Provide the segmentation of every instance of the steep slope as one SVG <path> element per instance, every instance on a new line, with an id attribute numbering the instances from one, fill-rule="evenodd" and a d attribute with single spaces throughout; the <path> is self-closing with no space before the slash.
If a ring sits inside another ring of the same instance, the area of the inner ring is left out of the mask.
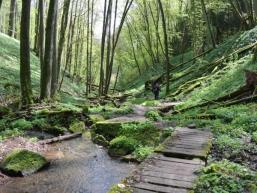
<path id="1" fill-rule="evenodd" d="M 0 91 L 0 103 L 8 103 L 17 99 L 20 95 L 19 88 L 20 87 L 19 82 L 19 70 L 20 50 L 19 41 L 11 38 L 6 35 L 0 33 Z M 61 95 L 63 99 L 67 100 L 71 100 L 72 97 L 69 96 L 73 95 L 75 97 L 81 96 L 84 92 L 84 86 L 77 83 L 74 83 L 66 77 L 63 85 Z M 39 92 L 40 76 L 40 64 L 39 60 L 34 53 L 31 53 L 31 74 L 33 90 L 35 96 L 38 96 Z"/>

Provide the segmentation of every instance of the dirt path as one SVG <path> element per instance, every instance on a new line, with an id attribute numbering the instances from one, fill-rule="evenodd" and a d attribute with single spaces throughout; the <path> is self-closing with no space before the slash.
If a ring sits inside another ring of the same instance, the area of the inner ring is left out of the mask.
<path id="1" fill-rule="evenodd" d="M 150 107 L 142 105 L 135 105 L 132 107 L 133 111 L 133 113 L 127 115 L 121 116 L 111 119 L 110 119 L 105 122 L 120 122 L 124 123 L 135 122 L 143 122 L 147 121 L 146 117 L 145 116 L 146 112 L 147 112 L 151 110 L 157 110 L 163 108 L 174 106 L 178 105 L 180 103 L 176 102 L 164 102 L 157 106 L 151 107 Z M 159 124 L 158 122 L 155 124 L 162 125 L 159 121 Z"/>

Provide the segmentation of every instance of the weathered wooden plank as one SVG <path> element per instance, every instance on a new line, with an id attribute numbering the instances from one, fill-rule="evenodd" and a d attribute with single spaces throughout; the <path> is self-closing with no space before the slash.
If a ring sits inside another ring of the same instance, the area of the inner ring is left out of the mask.
<path id="1" fill-rule="evenodd" d="M 188 191 L 187 189 L 183 189 L 170 187 L 166 186 L 161 186 L 152 184 L 144 183 L 137 183 L 139 184 L 135 184 L 134 187 L 140 189 L 154 191 L 160 193 L 187 193 Z"/>
<path id="2" fill-rule="evenodd" d="M 161 172 L 151 171 L 146 171 L 142 172 L 141 176 L 148 176 L 161 178 L 170 179 L 182 181 L 193 182 L 196 178 L 197 176 L 193 174 L 192 175 L 192 176 L 181 175 L 175 174 L 169 174 Z"/>
<path id="3" fill-rule="evenodd" d="M 148 166 L 148 167 L 143 169 L 143 173 L 145 171 L 151 171 L 163 173 L 170 174 L 186 175 L 192 176 L 191 175 L 197 170 L 194 168 L 164 168 L 156 166 Z"/>
<path id="4" fill-rule="evenodd" d="M 208 154 L 203 151 L 197 150 L 189 151 L 191 150 L 181 149 L 176 148 L 178 149 L 173 148 L 175 149 L 167 149 L 159 151 L 159 153 L 163 153 L 164 155 L 172 157 L 185 158 L 197 158 L 206 159 L 207 155 Z"/>
<path id="5" fill-rule="evenodd" d="M 196 165 L 200 164 L 204 165 L 205 164 L 202 160 L 198 159 L 189 160 L 187 159 L 182 159 L 170 157 L 167 157 L 161 154 L 155 154 L 155 156 L 154 154 L 152 158 L 149 159 L 154 159 L 166 161 L 172 162 L 185 163 L 192 164 L 196 164 Z"/>
<path id="6" fill-rule="evenodd" d="M 160 161 L 153 162 L 151 165 L 162 167 L 166 167 L 168 168 L 170 167 L 174 167 L 179 168 L 177 167 L 186 168 L 193 168 L 197 169 L 201 167 L 202 167 L 202 165 L 188 164 L 179 163 L 169 162 L 158 160 Z"/>
<path id="7" fill-rule="evenodd" d="M 144 176 L 141 178 L 142 182 L 144 182 L 158 185 L 167 186 L 168 186 L 176 188 L 180 188 L 191 189 L 193 185 L 193 183 L 191 182 L 184 181 L 180 181 L 172 179 L 168 179 L 155 177 L 148 176 Z"/>

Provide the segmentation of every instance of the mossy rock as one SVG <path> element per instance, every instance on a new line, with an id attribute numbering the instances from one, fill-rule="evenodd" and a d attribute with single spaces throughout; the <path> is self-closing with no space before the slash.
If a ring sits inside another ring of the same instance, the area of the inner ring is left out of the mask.
<path id="1" fill-rule="evenodd" d="M 2 162 L 0 166 L 1 170 L 5 173 L 11 176 L 25 176 L 30 175 L 38 171 L 48 165 L 49 163 L 44 157 L 37 153 L 33 152 L 23 149 L 15 149 L 8 155 L 6 157 Z"/>
<path id="2" fill-rule="evenodd" d="M 94 139 L 93 137 L 93 142 L 101 146 L 108 147 L 109 146 L 109 142 L 106 140 L 104 136 L 100 135 L 95 135 Z"/>
<path id="3" fill-rule="evenodd" d="M 0 104 L 0 117 L 4 116 L 10 113 L 11 111 L 8 107 L 2 106 Z"/>
<path id="4" fill-rule="evenodd" d="M 116 137 L 119 133 L 122 127 L 122 123 L 118 122 L 111 122 L 105 121 L 103 122 L 98 122 L 94 125 L 93 130 L 95 134 L 101 135 L 105 137 L 108 141 L 110 141 Z"/>
<path id="5" fill-rule="evenodd" d="M 70 132 L 75 133 L 84 133 L 82 132 L 86 131 L 86 127 L 84 122 L 82 121 L 76 121 L 78 122 L 74 122 L 70 125 L 69 130 Z"/>
<path id="6" fill-rule="evenodd" d="M 110 156 L 117 157 L 124 156 L 132 153 L 135 149 L 137 145 L 137 143 L 134 139 L 126 137 L 127 136 L 119 136 L 111 141 L 110 144 L 108 152 Z"/>
<path id="7" fill-rule="evenodd" d="M 96 114 L 92 114 L 94 115 L 89 115 L 89 118 L 92 123 L 92 124 L 96 124 L 97 122 L 101 122 L 105 121 L 105 119 L 102 115 Z"/>

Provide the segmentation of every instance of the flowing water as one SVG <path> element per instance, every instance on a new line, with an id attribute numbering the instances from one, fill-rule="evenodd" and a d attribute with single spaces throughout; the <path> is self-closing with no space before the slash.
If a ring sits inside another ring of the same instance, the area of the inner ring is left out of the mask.
<path id="1" fill-rule="evenodd" d="M 106 193 L 112 185 L 117 183 L 131 172 L 136 166 L 132 164 L 123 163 L 119 161 L 111 159 L 107 154 L 105 150 L 95 145 L 88 139 L 80 138 L 56 144 L 55 144 L 53 148 L 63 152 L 64 156 L 62 159 L 53 161 L 48 169 L 27 177 L 21 178 L 16 178 L 12 181 L 4 186 L 0 186 L 0 193 Z"/>

